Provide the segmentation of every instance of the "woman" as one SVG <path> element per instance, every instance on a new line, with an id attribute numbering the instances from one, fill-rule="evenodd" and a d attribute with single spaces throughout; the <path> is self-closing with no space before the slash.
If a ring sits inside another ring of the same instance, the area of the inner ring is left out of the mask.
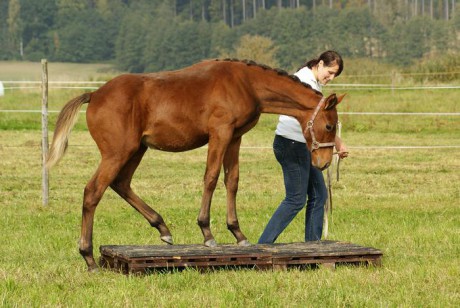
<path id="1" fill-rule="evenodd" d="M 307 202 L 305 221 L 305 241 L 316 241 L 321 239 L 323 226 L 324 206 L 327 199 L 327 191 L 322 172 L 311 165 L 311 154 L 307 148 L 300 124 L 294 117 L 281 115 L 276 129 L 273 147 L 276 158 L 282 168 L 283 172 L 286 196 L 269 221 L 258 242 L 259 244 L 268 243 L 273 243 Z M 340 75 L 343 69 L 343 61 L 340 55 L 334 51 L 326 51 L 317 58 L 306 62 L 295 74 L 301 81 L 310 85 L 316 90 L 321 91 L 321 87 Z M 339 153 L 339 158 L 347 157 L 347 149 L 340 139 L 336 136 L 336 148 Z"/>

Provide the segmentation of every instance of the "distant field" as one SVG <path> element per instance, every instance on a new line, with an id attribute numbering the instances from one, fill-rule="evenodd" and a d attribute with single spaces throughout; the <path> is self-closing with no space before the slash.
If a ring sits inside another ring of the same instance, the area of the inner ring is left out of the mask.
<path id="1" fill-rule="evenodd" d="M 66 63 L 59 63 L 49 62 L 48 65 L 49 81 L 56 81 L 99 80 L 118 74 L 111 64 L 88 64 Z M 0 61 L 0 81 L 40 81 L 42 74 L 42 66 L 41 62 L 28 62 L 6 61 Z"/>

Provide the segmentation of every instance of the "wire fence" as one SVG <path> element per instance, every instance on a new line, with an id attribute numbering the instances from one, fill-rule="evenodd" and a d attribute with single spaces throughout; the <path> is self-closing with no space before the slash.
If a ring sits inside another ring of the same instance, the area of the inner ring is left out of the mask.
<path id="1" fill-rule="evenodd" d="M 395 86 L 391 84 L 360 84 L 354 83 L 352 84 L 331 84 L 327 87 L 340 88 L 345 88 L 349 90 L 433 90 L 460 89 L 460 86 L 455 85 L 447 86 L 414 86 L 410 87 L 400 86 Z M 377 115 L 388 116 L 402 116 L 455 117 L 460 116 L 460 112 L 338 112 L 339 115 L 366 116 L 373 116 Z M 105 81 L 48 81 L 49 89 L 83 89 L 92 90 L 105 83 Z M 460 148 L 460 145 L 442 145 L 420 146 L 383 146 L 374 145 L 370 146 L 349 146 L 350 149 L 372 149 L 376 150 L 381 149 L 389 150 L 393 149 L 397 150 L 422 149 L 444 149 L 449 148 L 456 149 Z M 1 81 L 7 85 L 12 85 L 4 87 L 4 90 L 41 89 L 41 81 L 12 81 Z M 0 109 L 0 113 L 42 113 L 42 110 L 20 109 Z M 241 149 L 271 149 L 271 146 L 242 146 Z M 59 113 L 59 110 L 48 110 L 48 113 Z M 83 147 L 91 145 L 72 145 L 75 147 Z M 86 113 L 83 109 L 80 113 Z"/>
<path id="2" fill-rule="evenodd" d="M 58 110 L 48 110 L 48 89 L 79 89 L 92 90 L 105 83 L 104 81 L 49 81 L 47 71 L 47 61 L 43 58 L 42 63 L 43 70 L 42 81 L 6 81 L 0 82 L 1 95 L 5 95 L 5 90 L 9 91 L 29 89 L 32 90 L 42 90 L 42 110 L 10 110 L 6 109 L 0 110 L 0 113 L 40 113 L 42 118 L 42 141 L 41 145 L 37 144 L 30 145 L 4 145 L 0 144 L 0 149 L 7 148 L 26 148 L 24 147 L 41 149 L 42 155 L 42 193 L 43 205 L 48 205 L 49 183 L 48 171 L 45 167 L 46 158 L 48 153 L 48 113 L 58 113 Z M 354 89 L 359 90 L 389 90 L 393 91 L 404 90 L 434 90 L 459 89 L 460 86 L 414 86 L 410 87 L 398 86 L 394 86 L 394 84 L 359 84 L 332 84 L 331 87 L 336 88 L 345 88 L 349 91 Z M 432 145 L 428 146 L 420 145 L 411 145 L 401 146 L 397 145 L 381 146 L 377 145 L 363 146 L 356 146 L 350 145 L 348 149 L 373 150 L 407 150 L 428 149 L 432 150 L 441 149 L 460 149 L 460 145 Z M 370 116 L 379 115 L 402 116 L 459 116 L 460 113 L 432 112 L 421 113 L 419 112 L 410 113 L 404 112 L 339 112 L 339 114 L 355 116 L 353 115 Z M 271 150 L 272 146 L 246 146 L 242 145 L 242 150 Z M 79 144 L 72 147 L 95 147 L 90 144 L 84 145 Z M 330 167 L 327 174 L 330 188 L 331 171 Z M 336 165 L 338 180 L 338 157 L 333 165 Z M 338 136 L 340 136 L 341 130 L 341 126 L 339 123 Z M 331 205 L 331 194 L 328 199 L 328 204 Z M 327 236 L 327 214 L 326 216 L 326 238 Z M 3 83 L 9 86 L 4 87 Z M 202 147 L 206 150 L 207 146 Z"/>
<path id="3" fill-rule="evenodd" d="M 42 97 L 41 110 L 0 110 L 3 113 L 41 113 L 42 133 L 41 147 L 42 157 L 42 193 L 43 205 L 48 205 L 49 185 L 49 180 L 48 171 L 45 165 L 49 147 L 48 138 L 48 114 L 59 112 L 54 110 L 50 111 L 48 108 L 48 97 L 49 89 L 82 89 L 91 90 L 96 89 L 105 81 L 51 81 L 48 77 L 47 59 L 41 59 L 42 69 L 42 76 L 41 81 L 0 81 L 0 96 L 5 95 L 5 90 L 23 90 L 27 89 L 34 90 L 39 89 L 42 93 Z M 460 88 L 460 86 L 429 86 L 405 87 L 395 86 L 394 80 L 391 78 L 391 84 L 334 84 L 332 87 L 352 89 L 366 89 L 391 90 L 392 92 L 396 90 L 421 90 L 456 89 Z M 460 148 L 460 146 L 454 145 L 450 146 L 446 145 L 432 145 L 430 146 L 394 146 L 378 147 L 381 149 L 413 149 L 418 148 L 431 149 L 451 147 Z M 430 116 L 437 115 L 452 116 L 452 113 L 430 113 Z M 243 147 L 243 149 L 253 149 L 270 148 L 272 147 Z M 383 113 L 358 113 L 363 115 L 371 116 L 375 114 L 381 114 Z M 337 135 L 341 136 L 341 124 L 339 122 Z M 331 167 L 328 170 L 328 181 L 330 184 L 331 172 Z M 393 115 L 408 115 L 408 113 L 387 113 Z M 327 202 L 331 205 L 331 197 L 330 195 Z M 337 180 L 338 178 L 338 157 L 337 159 Z M 327 214 L 326 216 L 326 237 L 327 235 Z M 427 115 L 418 113 L 416 116 Z M 0 150 L 4 146 L 0 144 Z M 352 115 L 357 113 L 346 113 Z M 361 146 L 355 148 L 366 148 Z M 5 88 L 4 84 L 8 85 Z M 39 146 L 34 144 L 33 146 Z"/>
<path id="4" fill-rule="evenodd" d="M 460 86 L 455 85 L 433 86 L 396 86 L 392 84 L 359 83 L 345 84 L 338 84 L 330 84 L 326 87 L 339 88 L 345 88 L 348 90 L 432 90 L 455 89 L 460 89 Z M 97 85 L 101 85 L 107 82 L 104 81 L 49 81 L 49 89 L 86 89 L 91 90 L 98 89 Z M 4 85 L 12 85 L 10 86 L 4 86 L 5 90 L 35 89 L 40 89 L 41 81 L 2 81 Z"/>

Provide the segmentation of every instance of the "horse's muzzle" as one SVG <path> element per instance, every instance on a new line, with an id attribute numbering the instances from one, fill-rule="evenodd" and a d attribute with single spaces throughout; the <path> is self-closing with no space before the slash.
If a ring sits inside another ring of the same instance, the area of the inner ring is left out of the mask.
<path id="1" fill-rule="evenodd" d="M 330 163 L 329 162 L 327 163 L 322 167 L 318 169 L 320 169 L 322 171 L 326 169 L 330 166 Z"/>
<path id="2" fill-rule="evenodd" d="M 331 164 L 332 156 L 330 156 L 326 155 L 327 159 L 324 157 L 320 156 L 318 152 L 314 151 L 312 154 L 312 165 L 318 169 L 322 171 L 328 168 Z"/>

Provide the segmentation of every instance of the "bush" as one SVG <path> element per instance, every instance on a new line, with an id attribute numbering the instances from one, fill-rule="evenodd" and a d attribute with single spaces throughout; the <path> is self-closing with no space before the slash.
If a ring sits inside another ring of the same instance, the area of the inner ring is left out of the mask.
<path id="1" fill-rule="evenodd" d="M 425 58 L 421 61 L 411 68 L 411 73 L 414 73 L 414 80 L 420 82 L 428 81 L 433 82 L 433 81 L 440 82 L 450 82 L 458 80 L 460 75 L 459 69 L 460 65 L 460 55 L 455 53 L 451 53 L 443 54 L 439 53 L 437 54 L 433 54 Z"/>

